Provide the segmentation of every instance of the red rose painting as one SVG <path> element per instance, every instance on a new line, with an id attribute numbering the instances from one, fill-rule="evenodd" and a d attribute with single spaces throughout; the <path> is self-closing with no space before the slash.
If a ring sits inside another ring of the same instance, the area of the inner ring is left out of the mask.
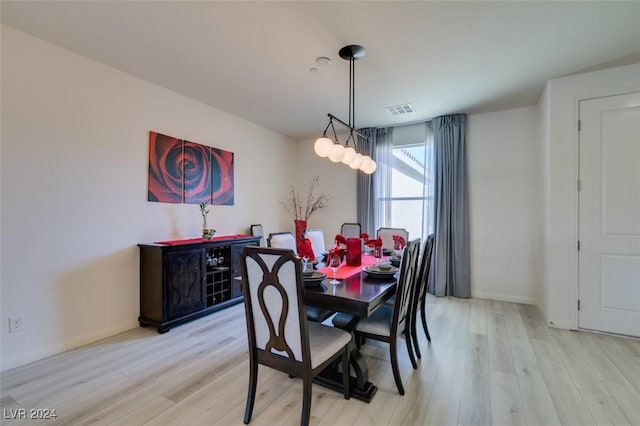
<path id="1" fill-rule="evenodd" d="M 234 205 L 234 153 L 216 148 L 211 148 L 213 186 L 213 190 L 211 204 L 218 205 Z"/>
<path id="2" fill-rule="evenodd" d="M 184 145 L 183 156 L 181 160 L 182 164 L 184 180 L 184 203 L 199 203 L 203 202 L 211 204 L 212 182 L 211 151 L 209 147 L 184 140 Z"/>
<path id="3" fill-rule="evenodd" d="M 149 144 L 149 169 L 148 192 L 148 200 L 152 201 L 174 203 L 181 203 L 183 200 L 183 182 L 181 161 L 183 150 L 182 140 L 150 131 Z"/>
<path id="4" fill-rule="evenodd" d="M 148 201 L 179 203 L 190 203 L 195 204 L 203 202 L 214 205 L 234 205 L 234 153 L 161 134 L 150 132 L 149 143 L 149 176 Z"/>

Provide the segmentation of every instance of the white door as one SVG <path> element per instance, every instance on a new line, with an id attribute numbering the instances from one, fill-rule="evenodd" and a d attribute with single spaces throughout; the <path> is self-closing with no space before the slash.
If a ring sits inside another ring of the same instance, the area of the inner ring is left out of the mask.
<path id="1" fill-rule="evenodd" d="M 579 328 L 636 336 L 640 336 L 640 92 L 583 101 L 579 105 L 581 127 L 579 139 L 580 182 L 579 203 Z"/>

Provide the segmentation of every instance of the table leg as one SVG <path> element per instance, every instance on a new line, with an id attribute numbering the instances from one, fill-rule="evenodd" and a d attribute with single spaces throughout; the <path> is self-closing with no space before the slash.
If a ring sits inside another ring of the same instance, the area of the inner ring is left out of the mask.
<path id="1" fill-rule="evenodd" d="M 351 376 L 351 393 L 352 397 L 366 402 L 370 402 L 377 390 L 376 386 L 368 380 L 368 368 L 364 359 L 355 343 L 355 335 L 349 345 L 350 355 L 350 363 L 356 376 Z M 320 384 L 340 392 L 342 391 L 342 373 L 338 371 L 337 364 L 328 368 L 316 377 L 315 381 Z M 346 330 L 353 334 L 354 329 L 360 318 L 346 314 L 338 313 L 333 320 L 334 326 Z"/>

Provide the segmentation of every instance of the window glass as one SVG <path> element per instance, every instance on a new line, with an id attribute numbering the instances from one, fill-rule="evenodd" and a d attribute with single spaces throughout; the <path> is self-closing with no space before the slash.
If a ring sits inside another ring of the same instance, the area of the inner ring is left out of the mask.
<path id="1" fill-rule="evenodd" d="M 394 135 L 393 145 L 391 149 L 390 162 L 387 172 L 374 175 L 374 179 L 384 179 L 377 187 L 382 188 L 376 201 L 378 227 L 392 227 L 405 228 L 409 233 L 410 238 L 420 238 L 425 239 L 433 230 L 433 179 L 432 154 L 433 148 L 432 141 L 428 141 L 426 134 L 422 140 L 404 141 L 398 141 Z"/>

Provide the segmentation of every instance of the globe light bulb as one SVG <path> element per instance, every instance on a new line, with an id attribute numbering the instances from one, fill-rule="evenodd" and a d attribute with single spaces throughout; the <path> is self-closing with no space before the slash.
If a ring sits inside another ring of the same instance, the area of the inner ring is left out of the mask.
<path id="1" fill-rule="evenodd" d="M 375 161 L 371 160 L 371 162 L 369 166 L 365 171 L 364 169 L 364 173 L 368 174 L 372 174 L 377 169 L 377 165 Z"/>
<path id="2" fill-rule="evenodd" d="M 354 148 L 350 147 L 346 147 L 345 150 L 343 159 L 340 161 L 345 164 L 349 165 L 354 159 L 356 155 L 356 152 Z"/>
<path id="3" fill-rule="evenodd" d="M 340 162 L 344 156 L 345 152 L 345 148 L 342 144 L 337 143 L 335 144 L 334 144 L 332 149 L 329 155 L 329 159 L 333 162 Z"/>
<path id="4" fill-rule="evenodd" d="M 357 153 L 352 161 L 349 165 L 349 167 L 355 170 L 359 169 L 359 168 L 362 163 L 363 156 L 361 154 Z"/>
<path id="5" fill-rule="evenodd" d="M 314 150 L 316 154 L 320 157 L 327 157 L 331 152 L 333 148 L 333 142 L 328 137 L 322 137 L 317 139 L 314 145 Z"/>
<path id="6" fill-rule="evenodd" d="M 363 157 L 363 161 L 359 168 L 359 169 L 364 172 L 370 165 L 371 159 L 368 155 Z"/>

